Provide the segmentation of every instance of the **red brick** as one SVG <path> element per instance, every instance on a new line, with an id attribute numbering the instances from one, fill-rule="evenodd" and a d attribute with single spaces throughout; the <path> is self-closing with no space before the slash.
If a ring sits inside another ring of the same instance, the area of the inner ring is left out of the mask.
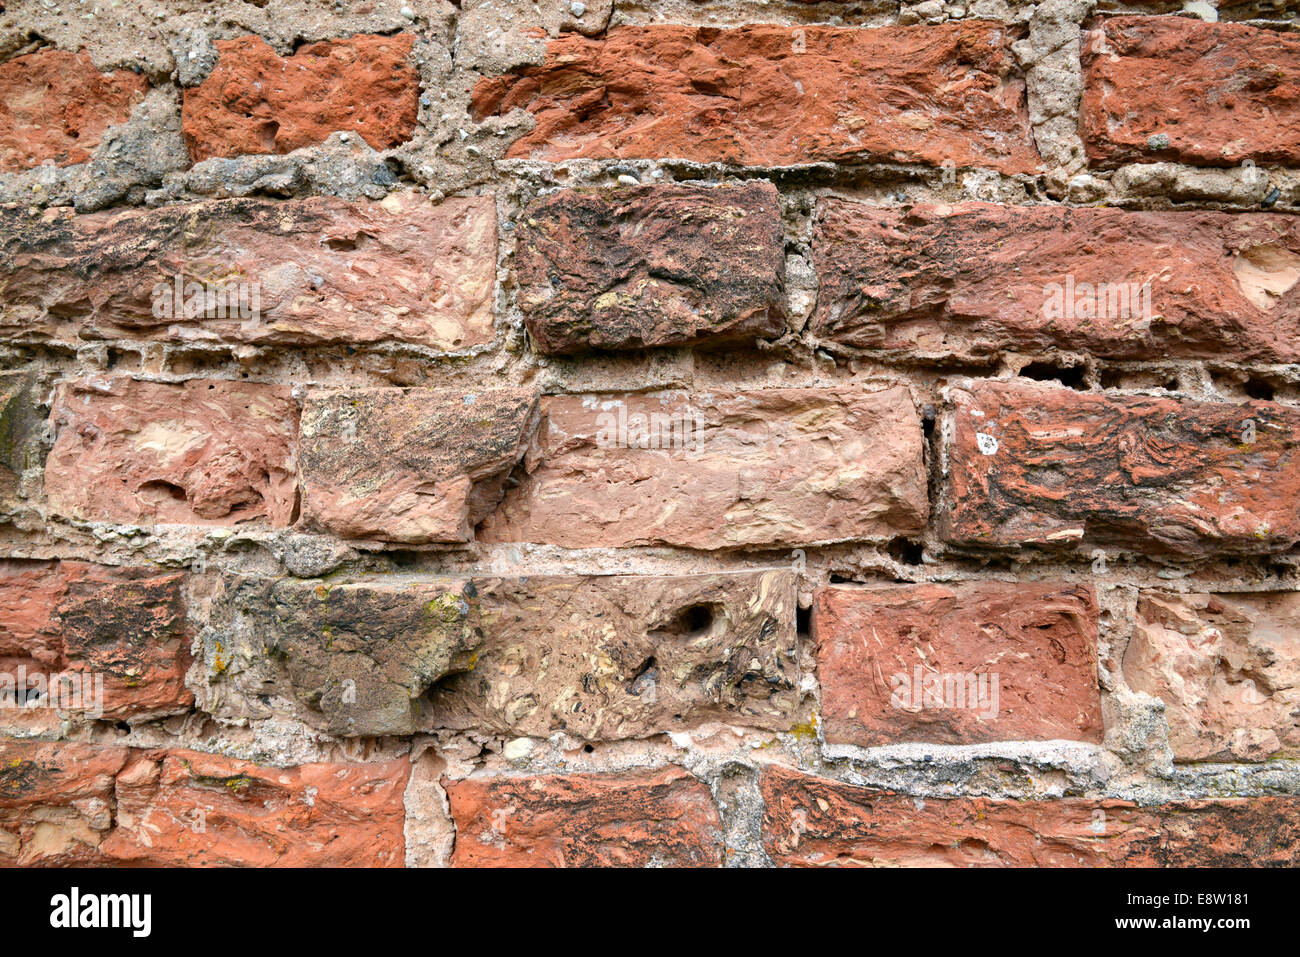
<path id="1" fill-rule="evenodd" d="M 37 407 L 35 377 L 28 371 L 0 372 L 0 508 L 12 507 L 17 503 L 24 472 L 36 458 L 35 442 L 42 423 Z"/>
<path id="2" fill-rule="evenodd" d="M 415 39 L 409 33 L 392 36 L 361 35 L 306 45 L 287 57 L 278 56 L 266 42 L 254 35 L 216 42 L 219 60 L 212 73 L 198 86 L 184 90 L 182 117 L 183 133 L 194 160 L 250 154 L 288 153 L 323 141 L 337 130 L 359 135 L 373 148 L 382 151 L 412 138 L 418 113 L 419 77 L 408 58 Z"/>
<path id="3" fill-rule="evenodd" d="M 154 383 L 121 376 L 64 382 L 57 387 L 51 415 L 56 437 L 45 467 L 45 490 L 50 506 L 56 513 L 85 520 L 141 524 L 229 525 L 257 519 L 281 527 L 290 523 L 296 502 L 295 450 L 298 410 L 288 387 L 218 380 L 191 380 L 181 383 Z"/>
<path id="4" fill-rule="evenodd" d="M 1090 162 L 1105 166 L 1157 158 L 1206 165 L 1235 165 L 1248 158 L 1258 163 L 1300 164 L 1300 35 L 1239 24 L 1209 23 L 1187 17 L 1111 17 L 1083 35 L 1084 91 L 1081 104 L 1080 127 Z M 1169 140 L 1166 148 L 1153 148 L 1148 140 L 1161 134 Z"/>
<path id="5" fill-rule="evenodd" d="M 667 185 L 602 191 L 565 190 L 550 194 L 529 205 L 521 215 L 514 261 L 519 303 L 535 350 L 551 354 L 689 344 L 751 342 L 757 337 L 778 338 L 785 329 L 782 287 L 785 257 L 779 195 L 769 182 L 711 187 Z"/>
<path id="6" fill-rule="evenodd" d="M 116 779 L 116 827 L 102 845 L 103 856 L 116 864 L 161 866 L 322 867 L 401 867 L 404 862 L 404 792 L 411 766 L 405 757 L 383 762 L 341 764 L 325 763 L 278 769 L 209 754 L 179 750 L 137 753 Z"/>
<path id="7" fill-rule="evenodd" d="M 411 543 L 472 541 L 474 527 L 500 502 L 505 482 L 537 428 L 537 394 L 529 389 L 492 389 L 480 390 L 375 388 L 312 393 L 306 400 L 302 420 L 302 474 L 304 522 L 342 536 Z"/>
<path id="8" fill-rule="evenodd" d="M 190 662 L 188 633 L 182 590 L 184 575 L 145 568 L 113 568 L 83 563 L 0 562 L 0 672 L 16 680 L 19 667 L 45 678 L 58 673 L 81 673 L 102 679 L 102 717 L 114 719 L 185 712 L 194 699 L 183 683 Z"/>
<path id="9" fill-rule="evenodd" d="M 0 866 L 81 866 L 100 862 L 100 847 L 114 825 L 114 781 L 126 762 L 129 752 L 124 748 L 0 740 Z"/>
<path id="10" fill-rule="evenodd" d="M 444 783 L 457 833 L 452 862 L 455 867 L 643 867 L 647 866 L 706 867 L 722 864 L 720 818 L 707 785 L 676 767 L 655 772 L 645 771 L 610 774 L 477 778 Z"/>
<path id="11" fill-rule="evenodd" d="M 1069 739 L 1100 743 L 1102 728 L 1096 664 L 1097 606 L 1090 587 L 1019 582 L 987 582 L 888 587 L 829 586 L 816 591 L 813 619 L 826 741 L 871 746 L 908 741 L 955 744 L 995 741 Z"/>
<path id="12" fill-rule="evenodd" d="M 0 740 L 0 864 L 100 864 L 146 866 L 401 867 L 404 857 L 404 790 L 411 770 L 407 758 L 372 763 L 310 764 L 282 769 L 186 750 L 146 750 Z"/>
<path id="13" fill-rule="evenodd" d="M 952 390 L 955 410 L 944 505 L 939 514 L 941 535 L 954 544 L 986 547 L 1108 545 L 1137 548 L 1154 553 L 1193 557 L 1214 553 L 1264 553 L 1285 550 L 1300 540 L 1300 515 L 1294 506 L 1300 489 L 1300 410 L 1265 401 L 1234 404 L 1132 396 L 1120 397 L 985 381 Z"/>
<path id="14" fill-rule="evenodd" d="M 528 473 L 479 528 L 479 541 L 544 543 L 572 547 L 609 547 L 662 544 L 704 549 L 870 539 L 921 532 L 928 514 L 921 422 L 909 393 L 900 387 L 870 394 L 854 388 L 821 389 L 805 388 L 747 392 L 606 396 L 553 396 L 542 399 L 543 422 L 524 464 Z"/>
<path id="15" fill-rule="evenodd" d="M 1011 207 L 975 202 L 888 209 L 830 198 L 820 203 L 813 247 L 820 289 L 812 330 L 817 336 L 850 345 L 892 352 L 987 357 L 1009 350 L 1027 352 L 1063 348 L 1111 358 L 1206 357 L 1285 362 L 1300 358 L 1300 225 L 1293 216 L 1204 212 L 1133 212 L 1107 208 Z"/>
<path id="16" fill-rule="evenodd" d="M 507 156 L 552 161 L 574 158 L 671 158 L 765 166 L 816 162 L 891 161 L 987 167 L 1006 173 L 1033 173 L 1040 164 L 1029 127 L 1024 86 L 1008 46 L 1016 37 L 1004 26 L 992 22 L 968 21 L 931 26 L 846 29 L 815 27 L 748 26 L 734 29 L 682 26 L 615 27 L 598 40 L 570 34 L 548 42 L 545 62 L 502 77 L 482 79 L 473 92 L 473 107 L 479 117 L 524 108 L 536 117 L 537 127 L 512 144 Z"/>
<path id="17" fill-rule="evenodd" d="M 100 72 L 88 54 L 49 49 L 18 57 L 0 64 L 0 171 L 13 172 L 33 168 L 49 161 L 60 167 L 89 161 L 108 127 L 125 122 L 149 87 L 144 77 L 125 70 Z"/>
<path id="18" fill-rule="evenodd" d="M 1132 636 L 1125 649 L 1121 668 L 1131 688 L 1162 699 L 1175 759 L 1187 761 L 1245 761 L 1300 757 L 1300 593 L 1226 594 L 1182 594 L 1144 591 L 1139 598 Z"/>
<path id="19" fill-rule="evenodd" d="M 489 343 L 493 336 L 492 296 L 496 275 L 496 212 L 492 196 L 450 198 L 434 205 L 425 195 L 406 190 L 376 202 L 320 197 L 287 201 L 233 199 L 75 216 L 71 210 L 0 209 L 0 233 L 9 236 L 0 268 L 0 332 L 8 337 L 75 342 L 90 338 L 210 343 L 216 341 L 284 346 L 398 341 L 450 351 Z"/>
<path id="20" fill-rule="evenodd" d="M 767 766 L 760 777 L 764 805 L 763 845 L 776 864 L 784 866 L 1031 866 L 1082 867 L 1294 866 L 1300 859 L 1300 801 L 1293 797 L 1232 798 L 1184 801 L 1142 808 L 1123 801 L 1074 798 L 1030 801 L 980 798 L 922 798 L 850 785 L 777 766 Z"/>

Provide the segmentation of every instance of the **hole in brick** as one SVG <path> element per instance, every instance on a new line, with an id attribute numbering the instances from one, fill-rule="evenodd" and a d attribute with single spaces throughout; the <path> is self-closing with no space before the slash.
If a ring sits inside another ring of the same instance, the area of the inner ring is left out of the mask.
<path id="1" fill-rule="evenodd" d="M 829 580 L 831 584 L 839 584 L 850 583 L 851 579 L 839 574 L 831 574 Z"/>
<path id="2" fill-rule="evenodd" d="M 594 752 L 594 747 L 590 744 L 588 744 L 583 747 L 583 753 L 590 754 Z"/>
<path id="3" fill-rule="evenodd" d="M 657 663 L 655 657 L 651 656 L 643 662 L 629 683 L 627 693 L 633 696 L 640 696 L 644 691 L 653 686 L 657 677 Z"/>
<path id="4" fill-rule="evenodd" d="M 712 626 L 714 619 L 714 609 L 707 605 L 695 605 L 686 609 L 680 614 L 678 623 L 680 630 L 690 634 L 699 634 L 705 632 Z"/>
<path id="5" fill-rule="evenodd" d="M 422 557 L 420 552 L 412 550 L 394 550 L 386 553 L 390 561 L 395 568 L 402 569 L 408 569 L 418 565 Z"/>
<path id="6" fill-rule="evenodd" d="M 810 636 L 811 632 L 811 608 L 797 608 L 796 613 L 796 631 L 798 636 L 805 637 Z"/>
<path id="7" fill-rule="evenodd" d="M 1048 362 L 1032 362 L 1020 370 L 1019 375 L 1037 381 L 1056 381 L 1069 388 L 1080 390 L 1087 390 L 1085 379 L 1086 370 L 1084 366 L 1061 366 Z"/>
<path id="8" fill-rule="evenodd" d="M 891 540 L 886 549 L 887 553 L 897 561 L 910 565 L 920 565 L 923 559 L 924 547 L 923 543 L 917 542 L 904 538 L 896 538 Z"/>
<path id="9" fill-rule="evenodd" d="M 153 503 L 161 503 L 169 501 L 186 502 L 186 493 L 184 488 L 176 484 L 162 480 L 156 480 L 143 483 L 138 489 L 138 495 Z"/>
<path id="10" fill-rule="evenodd" d="M 1251 399 L 1270 401 L 1274 399 L 1275 395 L 1274 387 L 1267 381 L 1258 377 L 1250 376 L 1243 385 L 1243 390 Z"/>

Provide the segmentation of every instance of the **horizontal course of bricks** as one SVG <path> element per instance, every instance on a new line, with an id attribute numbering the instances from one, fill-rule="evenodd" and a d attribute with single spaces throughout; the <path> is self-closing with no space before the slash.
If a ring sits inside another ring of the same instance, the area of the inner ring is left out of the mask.
<path id="1" fill-rule="evenodd" d="M 95 32 L 18 3 L 0 11 L 24 42 L 0 53 L 0 866 L 1296 866 L 1300 845 L 1300 33 L 1268 5 L 1219 5 L 1217 16 L 1108 14 L 1065 0 L 983 16 L 907 2 L 883 14 L 817 4 L 689 4 L 512 4 L 513 17 L 384 2 L 327 15 L 310 3 L 156 22 L 131 3 Z"/>

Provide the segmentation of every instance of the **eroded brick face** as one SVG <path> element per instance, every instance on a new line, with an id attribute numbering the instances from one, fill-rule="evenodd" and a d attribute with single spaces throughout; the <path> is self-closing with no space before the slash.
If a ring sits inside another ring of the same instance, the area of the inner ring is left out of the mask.
<path id="1" fill-rule="evenodd" d="M 1300 831 L 1296 824 L 1297 799 L 1293 796 L 1181 801 L 1144 809 L 1123 801 L 1072 798 L 1016 801 L 981 798 L 921 798 L 842 783 L 771 765 L 762 772 L 761 785 L 766 805 L 763 842 L 772 859 L 782 866 L 1030 866 L 1083 867 L 1292 866 L 1300 853 Z"/>
<path id="2" fill-rule="evenodd" d="M 89 161 L 108 127 L 126 122 L 148 89 L 146 78 L 126 70 L 99 71 L 88 54 L 48 49 L 0 63 L 0 171 L 9 172 L 30 169 L 48 161 L 60 167 Z"/>
<path id="3" fill-rule="evenodd" d="M 372 389 L 315 394 L 308 398 L 302 420 L 302 468 L 305 521 L 347 538 L 369 538 L 408 543 L 472 541 L 474 526 L 488 515 L 503 496 L 505 479 L 522 456 L 537 426 L 537 394 L 525 389 L 490 389 L 481 391 Z"/>
<path id="4" fill-rule="evenodd" d="M 56 693 L 49 687 L 54 675 L 78 675 L 78 694 L 69 699 L 77 708 L 107 719 L 137 718 L 185 712 L 194 700 L 183 681 L 190 662 L 188 625 L 182 591 L 184 575 L 145 568 L 113 568 L 77 562 L 52 563 L 0 561 L 0 672 L 10 678 L 17 693 L 20 675 L 27 674 L 26 691 L 38 690 L 32 681 L 38 674 L 45 683 L 44 701 Z"/>
<path id="5" fill-rule="evenodd" d="M 17 209 L 0 210 L 9 262 L 0 267 L 0 328 L 15 338 L 66 341 L 97 338 L 280 345 L 358 344 L 392 340 L 452 352 L 492 341 L 491 295 L 495 269 L 496 224 L 492 197 L 452 198 L 438 205 L 413 192 L 401 192 L 378 202 L 315 197 L 299 201 L 223 200 L 159 209 L 48 216 Z"/>
<path id="6" fill-rule="evenodd" d="M 283 153 L 321 142 L 336 130 L 358 135 L 376 150 L 391 147 L 408 140 L 414 130 L 418 106 L 419 77 L 408 58 L 415 38 L 406 33 L 390 37 L 362 35 L 306 45 L 284 58 L 258 37 L 244 37 L 216 42 L 219 59 L 215 70 L 199 86 L 185 91 L 183 112 L 185 140 L 194 159 L 264 153 Z"/>
<path id="7" fill-rule="evenodd" d="M 845 389 L 780 389 L 749 393 L 702 393 L 696 396 L 554 396 L 542 400 L 543 422 L 525 462 L 526 475 L 481 526 L 480 541 L 541 543 L 583 547 L 665 544 L 706 549 L 867 539 L 921 530 L 927 518 L 921 422 L 910 396 L 900 388 L 871 393 Z"/>
<path id="8" fill-rule="evenodd" d="M 1083 34 L 1084 93 L 1080 111 L 1081 131 L 1091 161 L 1100 165 L 1156 159 L 1176 159 L 1187 163 L 1222 166 L 1243 162 L 1295 164 L 1300 158 L 1300 39 L 1293 34 L 1242 24 L 1202 22 L 1192 18 L 1114 17 L 1101 21 Z"/>
<path id="9" fill-rule="evenodd" d="M 1188 761 L 1211 760 L 1247 761 L 1295 755 L 1300 748 L 1300 724 L 1297 720 L 1297 670 L 1300 666 L 1300 603 L 1292 592 L 1233 595 L 1144 592 L 1138 603 L 1138 618 L 1123 657 L 1123 674 L 1131 687 L 1163 700 L 1175 758 Z"/>
<path id="10" fill-rule="evenodd" d="M 288 387 L 198 379 L 172 384 L 111 377 L 66 382 L 58 388 L 50 418 L 56 437 L 45 466 L 45 487 L 52 509 L 71 518 L 138 524 L 231 525 L 248 520 L 279 526 L 291 524 L 295 505 L 297 409 Z"/>
<path id="11" fill-rule="evenodd" d="M 0 863 L 21 865 L 198 866 L 347 866 L 370 867 L 401 866 L 403 853 L 402 792 L 410 771 L 405 759 L 385 763 L 313 764 L 280 769 L 188 750 L 149 750 L 0 740 Z"/>
<path id="12" fill-rule="evenodd" d="M 452 860 L 456 867 L 650 866 L 709 867 L 722 863 L 718 812 L 706 784 L 684 771 L 674 768 L 657 772 L 595 775 L 557 775 L 489 780 L 472 779 L 446 784 L 452 814 L 460 834 Z"/>
<path id="13" fill-rule="evenodd" d="M 1153 356 L 1227 356 L 1268 361 L 1295 361 L 1300 309 L 1300 229 L 1292 217 L 1263 214 L 1238 215 L 1209 212 L 1135 212 L 1107 209 L 999 205 L 976 202 L 885 209 L 831 198 L 820 203 L 813 249 L 821 284 L 814 324 L 820 337 L 897 356 L 918 353 L 975 358 L 1012 350 L 1074 349 L 1116 359 L 1144 359 Z"/>
<path id="14" fill-rule="evenodd" d="M 1096 677 L 1097 607 L 1090 589 L 1059 585 L 991 581 L 953 586 L 931 585 L 882 587 L 834 586 L 817 591 L 813 618 L 827 742 L 870 746 L 912 741 L 957 744 L 985 741 L 1070 739 L 1097 742 L 1101 736 L 1100 696 Z"/>
<path id="15" fill-rule="evenodd" d="M 1216 403 L 1133 396 L 1114 397 L 1084 394 L 1071 390 L 982 382 L 956 392 L 946 509 L 940 521 L 949 542 L 977 547 L 1116 545 L 1157 553 L 1197 556 L 1213 552 L 1262 553 L 1286 549 L 1300 539 L 1300 520 L 1293 503 L 1300 476 L 1297 437 L 1300 433 L 1300 411 L 1271 402 Z"/>
<path id="16" fill-rule="evenodd" d="M 769 183 L 707 188 L 684 186 L 644 187 L 604 192 L 563 191 L 538 200 L 524 211 L 515 254 L 516 279 L 521 287 L 519 300 L 534 347 L 547 354 L 702 343 L 721 344 L 779 336 L 784 328 L 782 295 L 783 241 L 778 192 Z"/>
<path id="17" fill-rule="evenodd" d="M 927 27 L 856 30 L 754 26 L 721 30 L 681 26 L 615 27 L 602 39 L 567 36 L 548 43 L 545 62 L 499 78 L 484 78 L 474 90 L 474 108 L 480 116 L 524 108 L 537 119 L 537 127 L 510 147 L 510 156 L 556 161 L 578 157 L 627 159 L 658 156 L 759 166 L 868 159 L 985 166 L 1009 173 L 1034 171 L 1039 161 L 1029 131 L 1023 84 L 1008 46 L 1015 38 L 1003 24 L 975 21 Z"/>

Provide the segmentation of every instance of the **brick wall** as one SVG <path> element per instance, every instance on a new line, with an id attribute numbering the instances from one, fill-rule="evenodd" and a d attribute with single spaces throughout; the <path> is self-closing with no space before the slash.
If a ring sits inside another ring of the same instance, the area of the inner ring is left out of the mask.
<path id="1" fill-rule="evenodd" d="M 97 7 L 19 0 L 0 9 L 0 698 L 0 864 L 488 865 L 1290 865 L 1300 862 L 1300 36 L 1287 0 L 1172 4 L 690 0 L 124 3 Z"/>

